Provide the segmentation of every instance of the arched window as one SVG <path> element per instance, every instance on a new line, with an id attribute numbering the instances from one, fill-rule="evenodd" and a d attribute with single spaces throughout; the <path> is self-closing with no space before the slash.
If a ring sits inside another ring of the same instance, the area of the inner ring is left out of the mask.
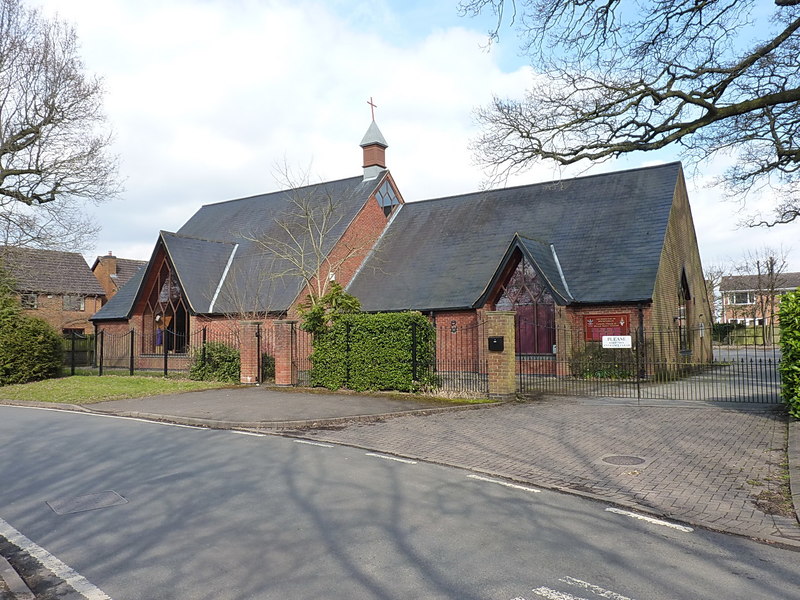
<path id="1" fill-rule="evenodd" d="M 496 310 L 514 310 L 516 314 L 516 353 L 521 354 L 550 354 L 554 352 L 555 338 L 555 303 L 553 297 L 542 283 L 534 267 L 519 253 L 517 265 L 499 289 L 495 306 Z"/>
<path id="2" fill-rule="evenodd" d="M 681 273 L 681 279 L 678 294 L 678 314 L 676 318 L 678 328 L 679 350 L 683 352 L 687 352 L 691 350 L 691 337 L 689 330 L 688 308 L 691 295 L 685 270 Z"/>
<path id="3" fill-rule="evenodd" d="M 165 349 L 177 353 L 185 353 L 188 347 L 189 339 L 189 313 L 186 307 L 183 292 L 176 276 L 169 264 L 164 258 L 156 276 L 152 279 L 151 286 L 146 296 L 146 302 L 143 314 L 143 351 L 147 353 L 162 353 Z"/>

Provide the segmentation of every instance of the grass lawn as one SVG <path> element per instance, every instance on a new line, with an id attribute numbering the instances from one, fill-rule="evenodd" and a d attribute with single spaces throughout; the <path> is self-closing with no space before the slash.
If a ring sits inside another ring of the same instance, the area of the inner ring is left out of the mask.
<path id="1" fill-rule="evenodd" d="M 111 400 L 143 397 L 225 387 L 231 387 L 232 384 L 213 382 L 143 376 L 126 376 L 104 375 L 103 377 L 91 376 L 72 376 L 17 385 L 0 386 L 0 399 L 5 400 L 31 401 L 76 404 L 86 404 Z"/>

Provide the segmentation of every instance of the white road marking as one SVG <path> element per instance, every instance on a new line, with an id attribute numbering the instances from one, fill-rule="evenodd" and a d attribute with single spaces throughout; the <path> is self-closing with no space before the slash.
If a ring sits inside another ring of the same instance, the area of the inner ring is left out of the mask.
<path id="1" fill-rule="evenodd" d="M 230 430 L 231 433 L 235 433 L 235 434 L 248 436 L 257 437 L 266 437 L 266 435 L 253 432 L 249 432 L 236 430 Z"/>
<path id="2" fill-rule="evenodd" d="M 534 493 L 540 493 L 541 490 L 534 488 L 504 481 L 485 477 L 477 475 L 468 475 L 468 478 L 470 478 L 482 481 L 496 484 L 511 488 L 516 489 L 527 491 Z"/>
<path id="3" fill-rule="evenodd" d="M 77 572 L 44 549 L 34 543 L 6 522 L 0 518 L 0 534 L 10 542 L 29 554 L 37 560 L 47 569 L 63 580 L 77 592 L 88 600 L 112 600 L 109 596 Z"/>
<path id="4" fill-rule="evenodd" d="M 573 585 L 594 593 L 595 595 L 612 600 L 634 600 L 632 599 L 621 595 L 612 591 L 606 590 L 600 587 L 581 580 L 570 577 L 565 577 L 558 580 L 569 585 Z"/>
<path id="5" fill-rule="evenodd" d="M 567 593 L 561 592 L 545 587 L 540 587 L 532 590 L 533 593 L 548 600 L 588 600 L 585 598 L 580 597 Z"/>
<path id="6" fill-rule="evenodd" d="M 297 443 L 315 446 L 329 448 L 333 448 L 334 446 L 335 445 L 318 442 L 314 442 L 312 441 L 295 439 L 294 442 Z"/>
<path id="7" fill-rule="evenodd" d="M 684 532 L 694 532 L 693 528 L 662 520 L 632 512 L 619 509 L 612 507 L 607 507 L 606 511 L 645 521 L 652 524 L 655 524 L 667 527 Z"/>
<path id="8" fill-rule="evenodd" d="M 417 461 L 396 457 L 374 453 L 365 453 L 366 456 L 376 457 L 384 459 L 403 463 L 408 464 L 417 464 Z"/>
<path id="9" fill-rule="evenodd" d="M 38 410 L 54 412 L 75 414 L 85 416 L 133 421 L 151 424 L 190 429 L 206 431 L 213 431 L 209 428 L 205 427 L 180 424 L 134 417 L 109 414 L 102 414 L 91 412 L 81 412 L 73 410 L 54 408 L 7 405 L 14 408 L 22 408 L 32 410 Z"/>

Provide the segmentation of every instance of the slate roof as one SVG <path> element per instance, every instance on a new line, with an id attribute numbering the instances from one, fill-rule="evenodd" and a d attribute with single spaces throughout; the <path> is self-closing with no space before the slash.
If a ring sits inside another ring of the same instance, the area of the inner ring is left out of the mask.
<path id="1" fill-rule="evenodd" d="M 378 185 L 382 184 L 383 176 L 365 182 L 361 176 L 202 206 L 176 233 L 161 232 L 159 239 L 173 263 L 187 301 L 192 311 L 203 314 L 226 314 L 239 312 L 242 306 L 254 311 L 284 312 L 303 289 L 304 282 L 298 277 L 290 275 L 278 279 L 267 277 L 266 273 L 283 273 L 290 267 L 287 263 L 267 256 L 256 240 L 269 238 L 286 240 L 285 232 L 277 224 L 295 218 L 292 214 L 297 212 L 293 199 L 310 202 L 311 206 L 319 207 L 332 200 L 337 204 L 337 214 L 342 216 L 325 237 L 323 251 L 328 252 L 341 236 Z M 129 317 L 145 273 L 133 280 L 93 316 L 93 320 L 123 319 Z M 135 291 L 129 290 L 131 283 L 136 286 Z"/>
<path id="2" fill-rule="evenodd" d="M 28 292 L 47 293 L 60 295 L 67 294 L 90 296 L 103 296 L 104 291 L 81 254 L 70 252 L 5 246 L 0 248 L 0 258 L 8 267 L 16 283 L 16 287 L 19 292 Z"/>
<path id="3" fill-rule="evenodd" d="M 651 300 L 674 195 L 681 175 L 680 163 L 675 163 L 547 183 L 543 183 L 418 202 L 407 202 L 395 214 L 390 228 L 381 239 L 373 255 L 360 270 L 347 289 L 360 299 L 364 310 L 428 310 L 476 307 L 515 239 L 525 247 L 549 282 L 563 281 L 557 292 L 575 303 L 613 303 Z M 557 273 L 555 255 L 563 270 L 563 280 Z"/>
<path id="4" fill-rule="evenodd" d="M 768 281 L 763 275 L 761 278 L 761 283 L 759 283 L 759 275 L 749 275 L 725 276 L 720 279 L 720 291 L 726 292 L 735 291 L 749 291 L 762 289 L 767 285 Z M 774 277 L 774 282 L 776 285 L 776 289 L 791 289 L 800 288 L 800 272 L 789 272 L 779 274 Z"/>
<path id="5" fill-rule="evenodd" d="M 126 283 L 143 267 L 147 265 L 147 261 L 136 260 L 132 259 L 117 258 L 116 262 L 117 268 L 117 276 L 116 281 L 118 287 L 121 287 Z"/>

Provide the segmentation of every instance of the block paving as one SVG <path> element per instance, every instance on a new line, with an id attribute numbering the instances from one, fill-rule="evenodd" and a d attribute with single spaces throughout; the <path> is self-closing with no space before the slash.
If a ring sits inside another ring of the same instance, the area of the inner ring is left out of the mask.
<path id="1" fill-rule="evenodd" d="M 695 407 L 675 406 L 599 405 L 575 400 L 549 399 L 544 401 L 498 405 L 479 410 L 398 417 L 372 423 L 355 423 L 336 430 L 307 431 L 303 435 L 315 439 L 357 446 L 405 457 L 460 467 L 542 487 L 572 492 L 704 527 L 762 539 L 800 541 L 800 527 L 795 516 L 770 514 L 760 507 L 759 496 L 778 491 L 786 468 L 787 417 L 778 410 L 748 410 L 704 404 Z M 614 465 L 601 460 L 612 455 L 644 459 L 639 465 Z"/>

